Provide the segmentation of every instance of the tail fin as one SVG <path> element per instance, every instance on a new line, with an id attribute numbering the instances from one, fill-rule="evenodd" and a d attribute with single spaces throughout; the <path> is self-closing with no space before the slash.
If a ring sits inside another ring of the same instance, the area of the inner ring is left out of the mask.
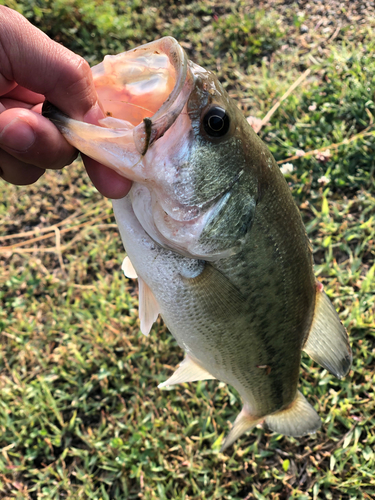
<path id="1" fill-rule="evenodd" d="M 224 442 L 221 448 L 221 452 L 234 443 L 234 441 L 244 433 L 263 421 L 266 423 L 271 430 L 280 434 L 297 437 L 317 432 L 321 425 L 321 421 L 319 416 L 311 405 L 307 401 L 303 395 L 298 391 L 296 397 L 292 403 L 285 409 L 268 416 L 260 418 L 253 417 L 248 410 L 244 407 L 237 417 L 231 430 Z"/>
<path id="2" fill-rule="evenodd" d="M 347 374 L 350 368 L 352 360 L 352 355 L 348 337 L 346 330 L 342 324 L 334 307 L 320 284 L 317 288 L 314 316 L 311 328 L 303 349 L 310 357 L 337 377 L 342 378 Z"/>
<path id="3" fill-rule="evenodd" d="M 277 433 L 290 436 L 299 437 L 308 434 L 314 433 L 321 427 L 321 421 L 319 416 L 311 405 L 307 401 L 303 395 L 298 391 L 295 400 L 290 404 L 288 408 L 266 417 L 265 421 L 270 429 Z"/>

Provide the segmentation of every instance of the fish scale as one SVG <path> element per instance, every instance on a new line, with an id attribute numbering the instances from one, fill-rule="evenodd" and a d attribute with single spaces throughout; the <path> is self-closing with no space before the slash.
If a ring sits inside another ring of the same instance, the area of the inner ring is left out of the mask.
<path id="1" fill-rule="evenodd" d="M 351 352 L 347 334 L 334 308 L 313 274 L 312 251 L 302 221 L 287 184 L 270 152 L 256 134 L 213 74 L 187 60 L 186 54 L 173 38 L 167 37 L 122 54 L 108 57 L 92 71 L 99 98 L 103 95 L 103 107 L 110 97 L 111 117 L 92 125 L 72 120 L 47 103 L 43 113 L 53 121 L 69 142 L 82 152 L 132 180 L 134 184 L 128 196 L 112 203 L 127 255 L 123 265 L 124 274 L 139 281 L 139 310 L 141 330 L 147 335 L 159 313 L 185 354 L 185 358 L 171 377 L 159 386 L 216 378 L 235 387 L 243 401 L 243 407 L 223 445 L 224 450 L 247 430 L 264 421 L 275 432 L 295 436 L 316 432 L 321 424 L 320 417 L 297 389 L 302 349 L 324 367 L 340 378 L 348 373 L 351 362 Z M 156 113 L 141 119 L 137 118 L 140 106 L 147 111 L 150 98 Z M 134 94 L 127 103 L 120 102 L 121 85 Z M 127 81 L 127 72 L 133 65 L 137 70 Z M 149 77 L 156 94 L 150 95 Z M 132 113 L 132 100 L 138 103 Z"/>

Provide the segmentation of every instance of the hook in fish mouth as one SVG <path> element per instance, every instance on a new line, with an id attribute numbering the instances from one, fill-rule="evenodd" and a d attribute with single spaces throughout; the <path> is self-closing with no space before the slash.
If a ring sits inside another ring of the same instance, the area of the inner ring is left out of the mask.
<path id="1" fill-rule="evenodd" d="M 92 68 L 93 77 L 98 96 L 106 117 L 100 120 L 98 125 L 88 124 L 71 119 L 48 101 L 43 104 L 42 114 L 53 122 L 70 143 L 80 151 L 135 181 L 128 169 L 124 170 L 123 165 L 124 155 L 128 154 L 132 166 L 136 165 L 152 145 L 156 141 L 172 126 L 186 104 L 194 85 L 194 77 L 184 50 L 173 37 L 165 37 L 132 50 L 113 56 L 106 56 L 103 62 Z M 107 146 L 103 148 L 104 155 L 95 148 L 94 143 L 103 140 L 114 145 L 115 153 L 109 153 Z M 122 169 L 114 156 L 121 156 Z M 121 145 L 122 154 L 117 150 Z"/>

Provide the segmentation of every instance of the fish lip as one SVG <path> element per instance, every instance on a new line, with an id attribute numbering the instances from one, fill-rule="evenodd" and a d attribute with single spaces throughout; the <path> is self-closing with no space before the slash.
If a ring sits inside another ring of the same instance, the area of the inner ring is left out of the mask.
<path id="1" fill-rule="evenodd" d="M 178 76 L 174 88 L 167 98 L 157 111 L 150 117 L 144 118 L 143 122 L 136 126 L 133 131 L 133 137 L 135 145 L 139 153 L 144 156 L 151 145 L 157 140 L 164 135 L 167 130 L 171 127 L 178 117 L 187 101 L 193 88 L 195 80 L 186 54 L 180 44 L 174 38 L 169 36 L 143 46 L 133 51 L 149 47 L 155 44 L 167 55 Z"/>

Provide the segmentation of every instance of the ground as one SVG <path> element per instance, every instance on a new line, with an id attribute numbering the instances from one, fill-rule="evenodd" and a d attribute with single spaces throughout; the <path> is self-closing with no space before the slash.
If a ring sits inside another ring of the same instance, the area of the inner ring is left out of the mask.
<path id="1" fill-rule="evenodd" d="M 139 334 L 136 285 L 123 277 L 120 269 L 124 253 L 109 201 L 102 198 L 91 185 L 79 160 L 61 172 L 49 172 L 33 186 L 15 187 L 0 181 L 0 392 L 0 497 L 10 499 L 273 499 L 373 499 L 375 454 L 374 408 L 375 364 L 375 196 L 374 85 L 375 63 L 374 8 L 372 2 L 333 1 L 269 2 L 154 1 L 94 2 L 76 0 L 53 2 L 27 0 L 6 2 L 54 38 L 95 64 L 107 53 L 115 53 L 167 34 L 177 37 L 192 60 L 215 71 L 247 117 L 262 119 L 275 104 L 280 104 L 259 132 L 283 169 L 313 245 L 315 271 L 349 332 L 354 356 L 352 370 L 341 382 L 303 356 L 300 379 L 301 390 L 322 417 L 323 427 L 316 435 L 299 439 L 279 436 L 259 427 L 239 440 L 226 454 L 219 454 L 220 443 L 242 405 L 234 389 L 213 381 L 184 384 L 166 392 L 156 388 L 182 359 L 182 353 L 159 319 L 148 339 Z M 302 74 L 301 83 L 283 100 L 285 94 Z"/>

